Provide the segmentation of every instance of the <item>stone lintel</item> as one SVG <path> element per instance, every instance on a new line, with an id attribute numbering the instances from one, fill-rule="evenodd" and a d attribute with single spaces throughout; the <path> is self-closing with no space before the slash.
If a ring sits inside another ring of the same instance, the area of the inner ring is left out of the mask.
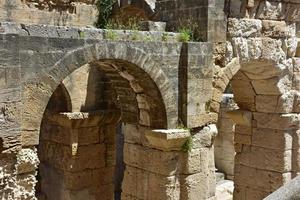
<path id="1" fill-rule="evenodd" d="M 119 119 L 120 121 L 120 111 L 116 110 L 104 110 L 106 111 L 98 110 L 100 111 L 86 112 L 74 112 L 52 113 L 45 113 L 46 120 L 53 121 L 64 127 L 70 127 L 74 128 L 87 127 L 98 126 L 101 124 L 105 124 L 116 123 Z"/>
<path id="2" fill-rule="evenodd" d="M 161 150 L 166 151 L 181 150 L 188 137 L 190 137 L 190 133 L 189 130 L 179 129 L 170 129 L 168 130 L 150 130 L 146 131 L 145 135 L 151 147 Z"/>

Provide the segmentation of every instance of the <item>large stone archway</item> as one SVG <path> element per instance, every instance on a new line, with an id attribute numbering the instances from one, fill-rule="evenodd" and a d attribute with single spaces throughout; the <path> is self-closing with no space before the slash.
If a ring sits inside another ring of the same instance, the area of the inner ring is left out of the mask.
<path id="1" fill-rule="evenodd" d="M 69 94 L 72 110 L 67 112 L 56 110 L 48 106 L 43 117 L 39 147 L 41 189 L 39 198 L 45 197 L 49 199 L 74 199 L 78 198 L 93 199 L 113 199 L 115 188 L 114 178 L 117 152 L 116 133 L 118 124 L 120 120 L 124 123 L 124 153 L 126 168 L 125 167 L 122 195 L 122 199 L 139 198 L 147 199 L 154 195 L 158 195 L 154 192 L 142 192 L 134 184 L 159 192 L 160 196 L 167 195 L 169 185 L 148 186 L 149 182 L 168 180 L 169 174 L 155 174 L 151 171 L 136 166 L 135 154 L 146 151 L 151 154 L 154 149 L 149 148 L 149 144 L 145 137 L 145 131 L 155 128 L 163 129 L 168 127 L 165 105 L 160 92 L 157 86 L 148 74 L 134 64 L 118 59 L 102 59 L 89 62 L 90 71 L 82 71 L 80 66 L 76 71 L 75 75 L 71 74 L 68 81 L 62 81 L 58 89 L 65 88 Z M 97 81 L 94 77 L 100 74 L 104 74 L 105 78 L 99 81 L 105 82 L 104 91 L 89 89 L 89 85 L 97 85 Z M 156 80 L 162 81 L 162 87 L 166 80 L 162 80 L 160 71 L 149 72 L 156 75 Z M 58 94 L 56 99 L 51 97 L 50 104 L 60 103 Z M 153 161 L 149 158 L 143 161 L 142 165 L 149 165 Z M 140 174 L 144 177 L 139 177 L 133 184 L 133 174 Z M 104 105 L 98 100 L 101 96 L 105 101 Z M 93 94 L 96 102 L 90 102 Z M 55 71 L 57 76 L 61 77 L 61 73 Z M 54 76 L 53 68 L 49 73 Z M 156 177 L 151 181 L 148 177 Z M 69 65 L 60 68 L 64 70 Z M 80 99 L 85 99 L 84 104 Z M 169 184 L 174 184 L 174 179 Z M 143 60 L 148 58 L 139 57 Z"/>
<path id="2" fill-rule="evenodd" d="M 21 125 L 23 141 L 24 146 L 37 144 L 38 138 L 39 127 L 41 123 L 42 114 L 46 107 L 48 100 L 55 89 L 62 80 L 69 74 L 76 69 L 87 63 L 94 62 L 97 64 L 97 62 L 103 63 L 102 70 L 109 70 L 113 77 L 114 73 L 118 73 L 122 77 L 131 81 L 130 85 L 135 88 L 135 82 L 137 81 L 142 85 L 146 85 L 152 87 L 158 87 L 159 92 L 153 93 L 151 87 L 145 90 L 146 94 L 154 100 L 157 95 L 161 95 L 164 100 L 159 105 L 167 105 L 165 109 L 167 118 L 167 124 L 160 127 L 176 127 L 177 121 L 177 109 L 174 105 L 174 102 L 177 102 L 170 82 L 164 72 L 160 69 L 158 64 L 151 60 L 151 58 L 143 52 L 136 48 L 132 48 L 130 44 L 125 43 L 121 44 L 112 42 L 102 43 L 92 45 L 69 52 L 59 61 L 49 68 L 49 71 L 43 72 L 31 80 L 28 80 L 24 87 L 24 106 Z M 148 80 L 143 76 L 139 77 L 142 71 L 146 72 L 154 82 L 152 85 L 147 83 Z M 154 116 L 158 113 L 152 110 L 150 115 Z M 109 64 L 109 60 L 116 60 L 116 64 L 113 63 Z M 128 63 L 125 68 L 119 63 Z M 137 77 L 133 77 L 135 72 Z M 34 110 L 31 105 L 35 105 Z M 138 85 L 137 86 L 136 90 L 139 90 Z M 30 141 L 26 139 L 30 137 Z M 154 122 L 152 127 L 155 127 Z"/>

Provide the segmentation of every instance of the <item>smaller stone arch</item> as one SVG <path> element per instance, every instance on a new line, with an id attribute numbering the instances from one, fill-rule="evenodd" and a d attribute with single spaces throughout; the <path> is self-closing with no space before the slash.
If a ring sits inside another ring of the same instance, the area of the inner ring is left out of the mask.
<path id="1" fill-rule="evenodd" d="M 282 59 L 280 56 L 276 57 L 267 56 L 262 53 L 260 57 L 247 59 L 241 56 L 233 58 L 230 63 L 216 74 L 213 85 L 214 89 L 211 107 L 211 112 L 219 113 L 220 102 L 225 89 L 230 82 L 231 84 L 235 101 L 239 105 L 239 110 L 234 111 L 227 113 L 235 123 L 235 130 L 234 137 L 236 155 L 235 158 L 235 187 L 234 198 L 238 199 L 245 194 L 245 190 L 249 190 L 260 198 L 264 198 L 268 194 L 272 192 L 292 178 L 294 173 L 299 169 L 296 164 L 289 165 L 296 162 L 294 158 L 298 153 L 292 150 L 294 144 L 298 147 L 296 133 L 299 128 L 299 122 L 295 122 L 295 118 L 299 116 L 297 109 L 297 96 L 298 92 L 295 86 L 294 74 L 295 64 L 292 58 Z M 242 181 L 251 177 L 262 184 L 254 184 L 248 181 Z M 275 51 L 267 50 L 271 54 Z M 262 180 L 264 176 L 269 178 Z"/>

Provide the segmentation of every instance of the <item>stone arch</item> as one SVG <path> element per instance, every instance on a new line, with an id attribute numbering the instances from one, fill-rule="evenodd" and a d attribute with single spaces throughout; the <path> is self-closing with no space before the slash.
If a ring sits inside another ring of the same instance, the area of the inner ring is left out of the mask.
<path id="1" fill-rule="evenodd" d="M 234 199 L 249 199 L 254 196 L 257 199 L 262 199 L 287 182 L 292 179 L 299 170 L 296 158 L 298 154 L 295 150 L 298 146 L 297 131 L 299 128 L 299 112 L 297 100 L 299 94 L 299 90 L 296 82 L 294 76 L 296 66 L 294 58 L 285 58 L 282 56 L 270 56 L 281 50 L 269 50 L 266 52 L 261 52 L 260 56 L 247 58 L 237 50 L 238 57 L 233 58 L 227 66 L 221 69 L 215 78 L 213 87 L 214 87 L 213 97 L 211 105 L 211 112 L 219 113 L 219 108 L 222 96 L 225 89 L 230 82 L 232 86 L 235 102 L 239 105 L 239 110 L 229 112 L 229 116 L 236 123 L 234 136 L 236 156 L 235 157 L 235 186 Z"/>
<path id="2" fill-rule="evenodd" d="M 66 88 L 63 84 L 60 84 L 55 90 L 49 100 L 47 105 L 47 109 L 58 112 L 70 112 L 72 109 L 71 99 L 69 94 Z M 55 102 L 55 101 L 61 103 L 57 106 L 58 105 L 53 105 L 50 103 Z"/>
<path id="3" fill-rule="evenodd" d="M 162 103 L 166 112 L 166 126 L 171 127 L 175 127 L 177 122 L 177 114 L 176 107 L 172 105 L 176 102 L 175 93 L 167 76 L 156 62 L 151 59 L 151 56 L 139 49 L 134 47 L 129 43 L 111 42 L 107 41 L 103 43 L 99 43 L 87 46 L 70 51 L 61 59 L 52 66 L 44 71 L 35 78 L 27 81 L 24 86 L 24 101 L 23 118 L 21 127 L 24 140 L 22 141 L 25 146 L 36 145 L 38 142 L 38 138 L 39 128 L 41 123 L 42 115 L 46 107 L 48 100 L 57 86 L 60 84 L 63 79 L 77 69 L 85 64 L 97 61 L 105 63 L 110 60 L 117 61 L 117 64 L 124 63 L 130 63 L 131 68 L 139 69 L 139 73 L 143 72 L 149 76 L 153 82 L 153 86 L 157 87 L 157 94 L 160 94 L 162 99 Z M 122 67 L 117 69 L 115 65 L 113 69 L 122 73 Z M 25 139 L 30 137 L 36 139 L 29 141 Z M 156 112 L 150 114 L 150 116 L 156 116 Z M 126 77 L 125 73 L 120 76 Z M 153 98 L 157 98 L 157 96 L 153 96 Z M 31 105 L 35 105 L 34 109 Z"/>

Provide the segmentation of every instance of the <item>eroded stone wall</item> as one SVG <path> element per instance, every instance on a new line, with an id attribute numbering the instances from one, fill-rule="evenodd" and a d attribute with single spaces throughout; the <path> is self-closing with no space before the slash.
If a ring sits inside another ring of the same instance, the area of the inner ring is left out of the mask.
<path id="1" fill-rule="evenodd" d="M 56 0 L 52 1 L 46 0 L 47 1 L 41 0 L 0 0 L 0 22 L 8 21 L 27 24 L 45 24 L 49 25 L 70 26 L 78 26 L 80 27 L 93 26 L 96 21 L 98 13 L 94 0 Z"/>

